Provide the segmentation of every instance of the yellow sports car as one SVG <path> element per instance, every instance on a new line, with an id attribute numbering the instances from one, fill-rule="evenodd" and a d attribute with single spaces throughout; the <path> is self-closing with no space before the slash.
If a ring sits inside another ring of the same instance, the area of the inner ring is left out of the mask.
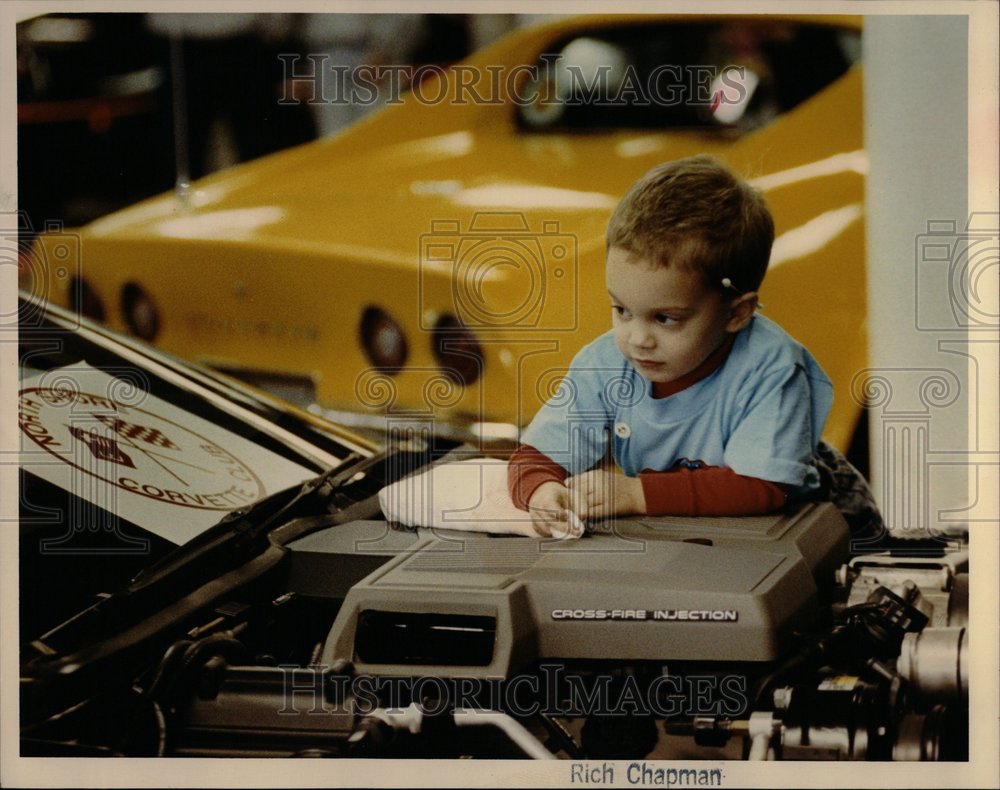
<path id="1" fill-rule="evenodd" d="M 761 297 L 766 313 L 812 350 L 835 383 L 836 401 L 825 438 L 846 449 L 862 412 L 849 385 L 865 362 L 864 154 L 859 18 L 804 16 L 590 16 L 556 20 L 520 30 L 454 67 L 420 69 L 384 108 L 342 133 L 198 180 L 185 194 L 166 194 L 96 221 L 74 233 L 41 235 L 40 270 L 29 274 L 35 290 L 179 354 L 246 376 L 306 382 L 318 404 L 330 409 L 385 415 L 406 424 L 428 422 L 525 424 L 559 381 L 576 349 L 611 326 L 603 279 L 605 224 L 628 184 L 656 163 L 705 151 L 724 159 L 763 190 L 776 218 L 776 244 Z M 296 98 L 311 91 L 315 101 L 343 100 L 342 90 L 304 61 L 292 64 Z M 370 67 L 368 81 L 398 78 L 399 70 Z M 373 95 L 361 81 L 354 101 Z"/>

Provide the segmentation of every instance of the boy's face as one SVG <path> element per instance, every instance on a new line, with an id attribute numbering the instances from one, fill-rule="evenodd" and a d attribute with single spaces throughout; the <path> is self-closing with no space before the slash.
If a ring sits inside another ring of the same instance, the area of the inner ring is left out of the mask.
<path id="1" fill-rule="evenodd" d="M 676 266 L 660 267 L 613 246 L 607 254 L 606 281 L 612 304 L 613 328 L 618 348 L 642 377 L 653 382 L 670 382 L 694 370 L 724 342 L 729 332 L 739 331 L 749 319 L 742 320 L 742 310 L 734 310 L 734 302 L 718 292 L 705 287 L 699 274 Z"/>

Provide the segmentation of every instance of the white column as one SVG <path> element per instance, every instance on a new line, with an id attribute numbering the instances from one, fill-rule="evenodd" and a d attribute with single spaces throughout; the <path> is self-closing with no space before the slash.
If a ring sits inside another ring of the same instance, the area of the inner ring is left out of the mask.
<path id="1" fill-rule="evenodd" d="M 980 419 L 979 408 L 996 409 L 996 404 L 979 404 L 972 398 L 979 389 L 977 365 L 971 364 L 968 350 L 982 332 L 994 332 L 997 322 L 996 294 L 970 290 L 969 283 L 996 265 L 997 215 L 971 214 L 968 202 L 968 19 L 964 16 L 870 16 L 865 19 L 864 42 L 866 144 L 871 164 L 867 185 L 868 301 L 871 367 L 864 390 L 870 407 L 873 487 L 891 531 L 901 536 L 920 537 L 963 529 L 968 524 L 978 466 L 985 457 L 969 444 L 969 424 Z"/>

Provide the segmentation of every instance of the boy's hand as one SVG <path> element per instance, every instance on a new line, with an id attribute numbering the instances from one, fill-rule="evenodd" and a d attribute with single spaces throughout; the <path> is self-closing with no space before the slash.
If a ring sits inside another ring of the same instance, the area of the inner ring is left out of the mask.
<path id="1" fill-rule="evenodd" d="M 593 470 L 570 478 L 566 481 L 572 510 L 585 520 L 601 519 L 616 514 L 641 514 L 646 512 L 646 504 L 641 482 L 638 478 L 625 476 L 604 470 Z"/>
<path id="2" fill-rule="evenodd" d="M 582 525 L 579 520 L 571 517 L 568 511 L 569 507 L 570 493 L 566 486 L 551 480 L 539 486 L 532 495 L 528 504 L 534 530 L 542 537 L 580 537 L 582 533 Z"/>

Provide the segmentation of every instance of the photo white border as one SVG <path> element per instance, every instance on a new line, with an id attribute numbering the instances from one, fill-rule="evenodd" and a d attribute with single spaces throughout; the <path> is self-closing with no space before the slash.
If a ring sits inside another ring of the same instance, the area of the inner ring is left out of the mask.
<path id="1" fill-rule="evenodd" d="M 570 786 L 570 764 L 511 761 L 331 761 L 147 759 L 107 760 L 74 758 L 42 759 L 18 757 L 16 600 L 18 592 L 16 556 L 17 472 L 9 463 L 0 467 L 0 616 L 4 637 L 0 646 L 0 785 L 21 787 L 152 786 L 193 787 L 262 787 L 294 785 L 302 787 L 379 786 L 433 787 Z M 998 682 L 1000 531 L 994 523 L 992 534 L 972 534 L 972 683 L 970 763 L 748 763 L 664 762 L 673 768 L 724 768 L 726 787 L 995 787 L 1000 775 L 1000 744 Z M 790 0 L 748 3 L 683 1 L 615 3 L 614 12 L 733 12 L 889 15 L 947 14 L 969 16 L 969 211 L 997 212 L 998 90 L 998 5 L 993 2 L 946 2 L 881 0 L 846 2 Z M 257 0 L 173 0 L 169 2 L 65 2 L 0 2 L 0 212 L 16 210 L 16 97 L 14 27 L 20 17 L 57 11 L 310 11 L 532 13 L 609 12 L 607 2 L 512 0 L 505 2 L 457 2 L 448 0 L 367 2 L 261 2 Z M 0 449 L 16 447 L 16 346 L 0 334 Z M 0 317 L 15 311 L 16 279 L 12 271 L 0 271 Z M 975 353 L 985 383 L 1000 381 L 997 355 L 983 349 Z M 998 513 L 997 489 L 980 493 L 979 513 Z M 988 439 L 997 437 L 997 409 L 985 408 L 980 411 L 995 423 L 981 427 Z M 998 403 L 996 389 L 980 398 L 985 405 Z"/>

